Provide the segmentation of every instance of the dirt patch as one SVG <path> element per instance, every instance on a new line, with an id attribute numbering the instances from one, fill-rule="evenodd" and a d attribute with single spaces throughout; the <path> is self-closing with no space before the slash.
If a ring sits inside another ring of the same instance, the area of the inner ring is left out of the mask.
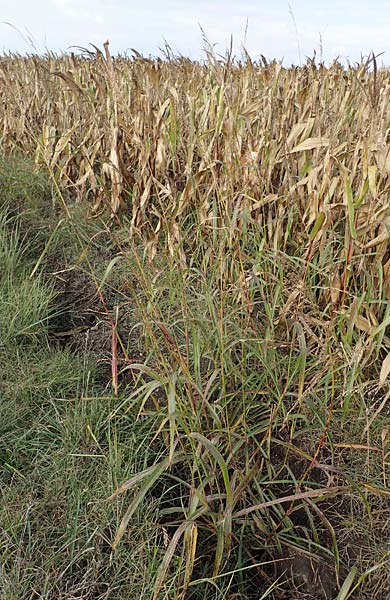
<path id="1" fill-rule="evenodd" d="M 368 512 L 361 497 L 352 490 L 344 494 L 323 499 L 315 504 L 309 500 L 308 505 L 297 510 L 292 510 L 289 517 L 300 538 L 312 539 L 313 552 L 309 553 L 302 550 L 284 545 L 282 555 L 272 556 L 277 559 L 275 575 L 285 580 L 285 584 L 289 591 L 286 598 L 303 599 L 332 600 L 336 598 L 339 588 L 353 567 L 357 567 L 359 576 L 371 567 L 376 556 L 379 564 L 386 555 L 386 550 L 383 546 L 385 539 L 387 544 L 390 537 L 390 510 L 388 502 L 385 498 L 370 499 L 371 514 Z M 298 483 L 304 478 L 303 489 L 336 485 L 347 486 L 350 481 L 347 476 L 343 474 L 342 465 L 333 465 L 331 451 L 325 443 L 317 457 L 317 463 L 321 467 L 311 466 L 309 460 L 302 458 L 287 450 L 282 446 L 274 445 L 272 459 L 275 465 L 281 464 L 279 475 L 281 480 L 288 479 L 288 472 L 292 473 Z M 390 580 L 385 566 L 369 576 L 350 597 L 351 600 L 389 600 Z M 301 440 L 297 448 L 298 454 L 301 450 L 311 457 L 315 452 L 315 448 L 310 448 L 309 440 Z M 279 485 L 273 492 L 279 497 L 292 494 L 296 491 L 290 486 Z M 332 563 L 321 550 L 335 554 L 335 544 L 340 565 L 336 568 L 336 558 Z"/>
<path id="2" fill-rule="evenodd" d="M 283 561 L 277 562 L 276 575 L 285 577 L 291 592 L 294 592 L 294 598 L 312 598 L 318 600 L 333 600 L 337 594 L 337 587 L 335 577 L 334 569 L 324 561 L 307 556 L 295 550 L 286 550 Z"/>
<path id="3" fill-rule="evenodd" d="M 111 381 L 113 322 L 116 318 L 115 309 L 123 300 L 123 291 L 107 288 L 104 292 L 104 297 L 98 293 L 96 283 L 89 273 L 79 268 L 70 268 L 62 258 L 50 264 L 51 270 L 50 277 L 54 280 L 57 293 L 57 304 L 60 308 L 58 314 L 51 322 L 50 341 L 63 347 L 68 347 L 73 351 L 83 356 L 88 355 L 97 367 L 97 382 L 104 387 Z M 141 335 L 132 333 L 133 327 L 129 310 L 118 311 L 116 357 L 119 375 L 119 382 L 123 388 L 133 381 L 130 370 L 123 370 L 130 362 L 140 362 L 144 355 L 144 347 Z"/>

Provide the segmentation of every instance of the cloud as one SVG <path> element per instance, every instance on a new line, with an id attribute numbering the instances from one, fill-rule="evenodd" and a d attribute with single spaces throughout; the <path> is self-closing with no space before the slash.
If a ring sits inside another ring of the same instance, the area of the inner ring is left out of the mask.
<path id="1" fill-rule="evenodd" d="M 298 44 L 303 59 L 319 49 L 321 36 L 325 59 L 329 60 L 337 54 L 345 54 L 352 60 L 358 60 L 362 52 L 390 50 L 388 2 L 377 0 L 376 9 L 362 0 L 328 0 L 327 5 L 307 0 L 291 0 L 292 15 L 289 10 L 288 0 L 204 0 L 145 0 L 141 3 L 137 0 L 34 0 L 0 0 L 0 21 L 10 21 L 23 32 L 28 28 L 41 50 L 48 48 L 57 51 L 73 45 L 87 46 L 89 42 L 101 46 L 108 37 L 113 52 L 123 52 L 131 46 L 146 54 L 157 54 L 166 39 L 174 49 L 193 58 L 202 56 L 203 41 L 200 24 L 211 42 L 217 44 L 217 51 L 223 53 L 230 43 L 233 34 L 235 51 L 239 53 L 245 38 L 246 22 L 248 17 L 246 47 L 256 58 L 261 53 L 270 58 L 285 58 L 285 65 L 299 60 Z M 31 50 L 26 42 L 13 30 L 3 25 L 0 30 L 2 48 L 21 51 Z"/>
<path id="2" fill-rule="evenodd" d="M 95 22 L 99 22 L 104 23 L 107 4 L 101 0 L 52 0 L 53 4 L 60 12 L 63 16 L 68 18 L 73 21 L 80 22 L 88 20 Z"/>

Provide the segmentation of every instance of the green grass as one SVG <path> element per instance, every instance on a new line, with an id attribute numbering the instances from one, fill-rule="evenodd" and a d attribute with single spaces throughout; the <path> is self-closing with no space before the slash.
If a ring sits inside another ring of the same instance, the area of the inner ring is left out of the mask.
<path id="1" fill-rule="evenodd" d="M 33 186 L 16 188 L 17 198 L 13 198 L 11 188 L 2 188 L 2 208 L 0 218 L 0 250 L 2 266 L 0 281 L 0 362 L 1 366 L 0 451 L 1 506 L 0 511 L 0 581 L 1 597 L 7 600 L 27 598 L 118 598 L 143 596 L 152 586 L 151 567 L 157 568 L 160 533 L 155 521 L 155 506 L 151 500 L 143 506 L 129 532 L 122 549 L 111 555 L 110 544 L 120 519 L 122 501 L 107 502 L 108 496 L 121 480 L 153 459 L 148 443 L 155 424 L 149 419 L 142 425 L 133 421 L 111 422 L 109 418 L 115 403 L 109 395 L 100 399 L 96 383 L 96 367 L 87 354 L 77 353 L 50 340 L 50 330 L 65 308 L 58 305 L 53 282 L 44 272 L 30 276 L 35 264 L 37 239 L 35 227 L 30 236 L 20 233 L 26 226 L 26 212 L 19 218 L 12 212 L 17 200 L 25 203 L 34 184 L 34 174 L 30 169 Z M 57 224 L 53 219 L 47 222 L 46 238 L 40 237 L 41 248 Z M 35 217 L 39 215 L 40 207 L 36 206 Z M 47 201 L 43 193 L 42 205 Z"/>
<path id="2" fill-rule="evenodd" d="M 4 266 L 0 278 L 1 390 L 0 421 L 1 500 L 0 515 L 0 588 L 5 599 L 131 598 L 186 599 L 334 598 L 338 600 L 384 598 L 388 588 L 389 530 L 388 458 L 386 395 L 389 385 L 377 386 L 384 347 L 378 338 L 372 340 L 351 323 L 351 307 L 338 313 L 318 301 L 332 249 L 328 248 L 306 265 L 302 251 L 289 230 L 281 247 L 267 247 L 261 230 L 248 227 L 232 238 L 227 227 L 210 234 L 199 227 L 196 214 L 189 215 L 185 241 L 192 250 L 186 268 L 179 268 L 180 258 L 161 249 L 152 265 L 144 257 L 143 249 L 129 239 L 126 221 L 115 224 L 88 217 L 83 208 L 68 201 L 68 215 L 64 215 L 45 177 L 21 159 L 1 164 L 0 257 Z M 112 325 L 116 322 L 119 394 L 115 396 L 111 387 Z M 386 304 L 380 294 L 368 289 L 364 301 Z M 280 499 L 297 494 L 294 502 Z"/>

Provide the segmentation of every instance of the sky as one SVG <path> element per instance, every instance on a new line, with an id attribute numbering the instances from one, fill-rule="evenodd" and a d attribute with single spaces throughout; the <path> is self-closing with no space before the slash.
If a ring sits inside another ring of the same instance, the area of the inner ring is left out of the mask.
<path id="1" fill-rule="evenodd" d="M 318 59 L 327 62 L 337 57 L 343 61 L 357 62 L 372 51 L 376 54 L 384 53 L 377 61 L 390 66 L 390 0 L 327 0 L 180 0 L 0 0 L 0 52 L 41 53 L 47 50 L 58 52 L 71 50 L 73 45 L 91 49 L 90 43 L 102 48 L 103 43 L 108 39 L 112 54 L 131 52 L 132 47 L 146 56 L 159 56 L 166 41 L 176 53 L 195 59 L 203 58 L 203 31 L 217 53 L 224 54 L 232 35 L 234 52 L 240 57 L 243 44 L 251 56 L 256 59 L 262 54 L 268 58 L 283 59 L 283 65 L 300 64 L 315 52 Z"/>

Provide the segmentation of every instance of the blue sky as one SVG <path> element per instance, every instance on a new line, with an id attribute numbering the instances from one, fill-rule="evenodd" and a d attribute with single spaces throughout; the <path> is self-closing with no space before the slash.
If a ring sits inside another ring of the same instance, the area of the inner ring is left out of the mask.
<path id="1" fill-rule="evenodd" d="M 112 52 L 124 52 L 132 47 L 147 55 L 157 55 L 165 40 L 177 51 L 192 58 L 201 58 L 203 44 L 200 25 L 219 52 L 223 53 L 233 34 L 234 48 L 238 54 L 244 41 L 248 52 L 255 58 L 262 54 L 269 58 L 284 59 L 284 64 L 298 64 L 315 51 L 327 61 L 338 56 L 355 62 L 372 50 L 376 53 L 386 52 L 379 60 L 390 65 L 390 0 L 352 0 L 323 2 L 316 0 L 175 0 L 0 0 L 0 51 L 32 52 L 31 46 L 26 39 L 31 35 L 38 51 L 51 50 L 66 50 L 72 45 L 88 47 L 89 42 L 100 47 L 108 38 Z M 11 23 L 18 31 L 4 23 Z M 249 25 L 245 38 L 246 21 Z"/>

